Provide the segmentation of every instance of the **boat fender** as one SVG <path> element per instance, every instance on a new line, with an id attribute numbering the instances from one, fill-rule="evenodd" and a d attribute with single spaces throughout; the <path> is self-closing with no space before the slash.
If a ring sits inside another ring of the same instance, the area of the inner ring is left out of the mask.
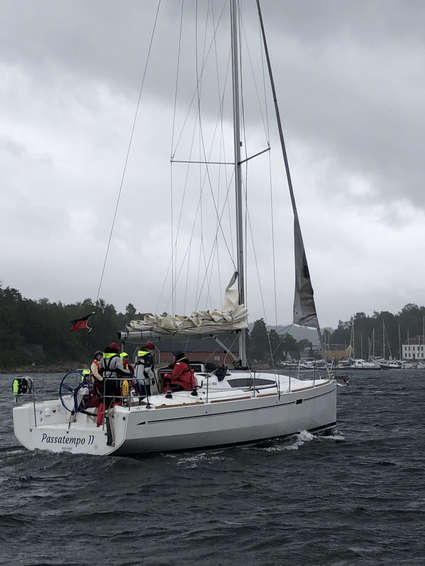
<path id="1" fill-rule="evenodd" d="M 16 378 L 15 378 L 12 383 L 12 390 L 14 395 L 17 396 L 19 393 L 19 380 Z"/>

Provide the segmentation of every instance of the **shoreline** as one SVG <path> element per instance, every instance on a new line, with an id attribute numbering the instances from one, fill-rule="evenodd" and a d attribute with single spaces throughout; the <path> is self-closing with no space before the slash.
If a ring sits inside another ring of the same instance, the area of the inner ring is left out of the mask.
<path id="1" fill-rule="evenodd" d="M 23 374 L 30 373 L 65 373 L 68 371 L 87 368 L 88 369 L 87 363 L 81 362 L 82 363 L 74 362 L 60 362 L 55 364 L 49 365 L 29 365 L 17 366 L 10 368 L 0 368 L 0 375 L 9 374 L 15 374 L 19 373 Z"/>

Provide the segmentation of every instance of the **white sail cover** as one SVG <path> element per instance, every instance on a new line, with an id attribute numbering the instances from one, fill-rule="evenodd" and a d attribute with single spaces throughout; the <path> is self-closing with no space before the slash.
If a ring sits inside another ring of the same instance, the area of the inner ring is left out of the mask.
<path id="1" fill-rule="evenodd" d="M 295 289 L 293 315 L 294 324 L 311 327 L 319 328 L 319 324 L 315 305 L 313 288 L 311 283 L 307 260 L 297 213 L 294 210 L 294 242 L 295 264 Z"/>
<path id="2" fill-rule="evenodd" d="M 227 332 L 247 328 L 248 324 L 248 317 L 247 308 L 243 305 L 238 305 L 238 291 L 235 285 L 237 278 L 237 273 L 235 273 L 225 291 L 225 298 L 223 310 L 218 310 L 196 311 L 189 315 L 161 315 L 149 314 L 145 315 L 143 320 L 134 320 L 129 323 L 127 330 L 148 331 L 160 334 L 183 334 L 198 335 Z"/>

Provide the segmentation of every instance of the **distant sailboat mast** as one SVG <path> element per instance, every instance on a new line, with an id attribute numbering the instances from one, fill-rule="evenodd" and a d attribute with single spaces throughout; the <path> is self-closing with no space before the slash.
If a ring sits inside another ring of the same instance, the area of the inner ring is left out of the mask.
<path id="1" fill-rule="evenodd" d="M 383 342 L 382 346 L 383 350 L 383 352 L 382 356 L 384 360 L 386 359 L 385 356 L 385 323 L 383 318 L 382 324 L 382 328 Z"/>

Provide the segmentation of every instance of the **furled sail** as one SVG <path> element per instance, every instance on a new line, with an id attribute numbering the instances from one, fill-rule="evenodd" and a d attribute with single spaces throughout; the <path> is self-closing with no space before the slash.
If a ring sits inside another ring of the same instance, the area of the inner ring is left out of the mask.
<path id="1" fill-rule="evenodd" d="M 315 305 L 313 288 L 311 283 L 307 260 L 304 247 L 298 216 L 294 209 L 294 242 L 295 264 L 295 289 L 293 314 L 294 324 L 312 327 L 319 328 L 319 324 Z"/>
<path id="2" fill-rule="evenodd" d="M 189 315 L 177 315 L 173 316 L 166 314 L 162 315 L 148 314 L 141 320 L 134 320 L 129 323 L 128 330 L 152 332 L 160 334 L 183 334 L 198 335 L 227 332 L 247 328 L 248 324 L 248 317 L 247 308 L 243 305 L 238 305 L 238 295 L 236 283 L 237 279 L 237 273 L 235 273 L 228 285 L 225 292 L 224 306 L 222 310 L 218 310 L 196 311 Z"/>

